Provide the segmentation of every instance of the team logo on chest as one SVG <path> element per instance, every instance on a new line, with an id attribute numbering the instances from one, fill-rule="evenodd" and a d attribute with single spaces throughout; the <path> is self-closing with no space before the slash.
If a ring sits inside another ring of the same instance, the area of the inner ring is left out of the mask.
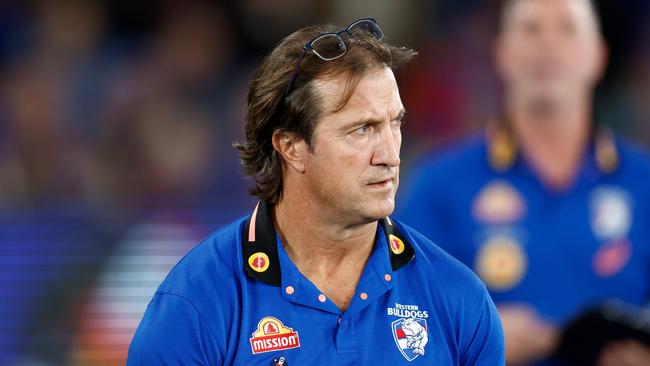
<path id="1" fill-rule="evenodd" d="M 404 305 L 395 303 L 395 307 L 387 308 L 387 314 L 391 316 L 396 316 L 400 318 L 391 323 L 391 328 L 392 334 L 399 351 L 407 361 L 412 361 L 417 358 L 425 355 L 425 348 L 428 342 L 428 328 L 426 320 L 428 317 L 428 311 L 421 311 L 417 305 Z"/>
<path id="2" fill-rule="evenodd" d="M 274 317 L 267 316 L 261 319 L 258 324 L 257 329 L 252 335 L 250 342 L 253 354 L 296 348 L 300 347 L 299 335 L 297 331 L 293 331 L 293 329 L 285 326 L 281 321 Z"/>
<path id="3" fill-rule="evenodd" d="M 601 187 L 594 190 L 591 195 L 590 209 L 591 213 L 591 224 L 593 232 L 598 239 L 603 240 L 620 239 L 626 237 L 630 229 L 632 222 L 632 212 L 631 208 L 632 204 L 630 196 L 627 192 L 619 188 L 613 187 Z"/>
<path id="4" fill-rule="evenodd" d="M 613 186 L 603 186 L 596 189 L 592 192 L 590 206 L 591 226 L 596 238 L 601 242 L 600 247 L 594 252 L 592 263 L 594 272 L 600 277 L 606 278 L 619 273 L 628 264 L 632 254 L 632 246 L 629 240 L 628 235 L 632 225 L 633 211 L 633 202 L 629 193 L 621 188 Z"/>

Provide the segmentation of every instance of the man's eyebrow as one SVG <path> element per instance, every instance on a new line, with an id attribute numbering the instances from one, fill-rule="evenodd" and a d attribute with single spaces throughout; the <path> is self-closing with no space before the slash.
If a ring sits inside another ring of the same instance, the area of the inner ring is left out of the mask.
<path id="1" fill-rule="evenodd" d="M 360 126 L 364 125 L 369 124 L 369 125 L 378 124 L 384 121 L 385 120 L 370 118 L 366 118 L 368 119 L 363 119 L 357 120 L 353 122 L 348 123 L 343 127 L 345 128 L 349 128 L 355 126 Z M 405 116 L 406 112 L 406 111 L 403 107 L 399 112 L 396 117 L 392 118 L 391 117 L 391 121 L 396 121 L 400 120 Z"/>
<path id="2" fill-rule="evenodd" d="M 405 108 L 401 108 L 398 114 L 395 118 L 391 119 L 394 121 L 397 121 L 403 119 L 403 118 L 406 114 L 406 112 Z"/>

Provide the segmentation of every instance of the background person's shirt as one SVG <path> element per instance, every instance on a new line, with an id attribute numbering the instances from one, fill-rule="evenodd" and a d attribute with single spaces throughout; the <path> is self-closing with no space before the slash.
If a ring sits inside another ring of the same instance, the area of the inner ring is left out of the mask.
<path id="1" fill-rule="evenodd" d="M 607 171 L 598 161 L 596 143 L 588 148 L 574 184 L 564 192 L 555 192 L 546 187 L 523 158 L 517 156 L 510 167 L 502 170 L 495 168 L 490 155 L 490 141 L 477 136 L 443 152 L 428 156 L 411 169 L 413 173 L 402 188 L 403 198 L 396 217 L 408 223 L 476 272 L 486 284 L 495 303 L 525 303 L 534 307 L 544 320 L 562 326 L 587 309 L 614 298 L 636 305 L 645 305 L 649 299 L 650 279 L 650 160 L 645 152 L 624 141 L 615 139 L 616 167 Z"/>

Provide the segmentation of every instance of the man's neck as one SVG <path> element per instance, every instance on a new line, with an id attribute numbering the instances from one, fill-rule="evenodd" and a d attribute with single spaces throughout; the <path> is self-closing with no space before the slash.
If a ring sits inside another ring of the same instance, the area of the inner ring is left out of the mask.
<path id="1" fill-rule="evenodd" d="M 567 108 L 546 113 L 532 113 L 524 109 L 511 108 L 509 112 L 510 121 L 519 146 L 524 157 L 529 162 L 545 184 L 555 191 L 562 191 L 568 189 L 576 179 L 589 139 L 591 126 L 591 116 L 587 103 L 573 108 Z"/>
<path id="2" fill-rule="evenodd" d="M 317 205 L 298 195 L 285 195 L 274 208 L 274 215 L 276 228 L 283 241 L 284 246 L 290 258 L 297 268 L 327 296 L 342 309 L 346 309 L 354 293 L 368 258 L 373 248 L 377 227 L 377 221 L 355 225 L 345 225 L 338 222 L 336 217 L 324 214 L 318 210 Z"/>

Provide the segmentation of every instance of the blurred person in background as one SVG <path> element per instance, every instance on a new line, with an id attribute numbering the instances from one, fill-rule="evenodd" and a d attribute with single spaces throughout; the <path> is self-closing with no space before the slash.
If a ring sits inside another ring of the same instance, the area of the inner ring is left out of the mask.
<path id="1" fill-rule="evenodd" d="M 243 105 L 244 86 L 250 70 L 240 61 L 230 16 L 225 9 L 210 1 L 193 1 L 168 1 L 161 5 L 155 27 L 137 52 L 132 53 L 115 72 L 109 89 L 102 135 L 102 150 L 111 172 L 109 178 L 119 204 L 129 218 L 129 226 L 116 243 L 114 253 L 109 257 L 93 288 L 89 289 L 84 303 L 77 306 L 78 319 L 75 323 L 75 337 L 68 361 L 69 365 L 125 365 L 128 346 L 142 316 L 156 289 L 173 266 L 206 232 L 243 214 L 254 201 L 247 197 L 243 179 L 238 173 L 239 167 L 237 153 L 230 147 L 238 134 L 239 107 Z"/>
<path id="2" fill-rule="evenodd" d="M 98 1 L 69 0 L 60 2 L 37 1 L 12 5 L 5 1 L 0 7 L 1 21 L 11 17 L 12 27 L 0 37 L 2 45 L 0 79 L 0 247 L 0 365 L 64 364 L 66 351 L 72 342 L 75 304 L 82 299 L 84 290 L 91 286 L 106 256 L 110 253 L 113 233 L 98 221 L 106 217 L 93 209 L 104 193 L 100 176 L 101 164 L 93 153 L 93 141 L 89 136 L 97 121 L 96 108 L 101 99 L 106 54 L 104 50 L 106 13 Z"/>
<path id="3" fill-rule="evenodd" d="M 79 203 L 96 198 L 102 180 L 93 180 L 92 176 L 97 173 L 99 162 L 92 154 L 93 143 L 89 137 L 98 121 L 96 108 L 102 99 L 101 92 L 104 80 L 105 53 L 101 50 L 104 43 L 106 16 L 104 9 L 97 1 L 68 0 L 57 4 L 39 0 L 32 5 L 33 28 L 22 37 L 14 36 L 22 41 L 13 51 L 4 56 L 6 64 L 2 72 L 3 83 L 0 89 L 0 107 L 2 111 L 0 122 L 5 128 L 0 144 L 0 208 L 13 208 L 65 206 L 71 202 Z"/>
<path id="4" fill-rule="evenodd" d="M 286 37 L 263 61 L 250 84 L 245 130 L 247 142 L 236 145 L 241 154 L 242 166 L 255 183 L 252 193 L 260 199 L 254 211 L 211 234 L 177 264 L 157 290 L 137 330 L 129 350 L 128 365 L 177 364 L 227 365 L 252 363 L 266 365 L 301 364 L 373 365 L 385 363 L 406 364 L 416 359 L 426 364 L 465 365 L 495 365 L 503 363 L 503 338 L 496 311 L 485 288 L 473 273 L 414 231 L 388 217 L 392 212 L 399 179 L 401 124 L 404 110 L 393 71 L 415 56 L 412 50 L 383 43 L 383 34 L 374 19 L 361 19 L 342 29 L 329 25 L 305 27 Z"/>
<path id="5" fill-rule="evenodd" d="M 229 16 L 223 8 L 205 0 L 189 1 L 168 1 L 161 6 L 159 20 L 143 46 L 116 70 L 108 92 L 102 129 L 102 148 L 111 173 L 109 178 L 117 196 L 126 208 L 145 214 L 170 208 L 183 210 L 202 209 L 224 206 L 233 207 L 248 207 L 253 201 L 247 200 L 243 182 L 238 174 L 237 155 L 229 146 L 240 134 L 236 128 L 244 101 L 242 97 L 250 71 L 238 58 L 238 49 Z"/>
<path id="6" fill-rule="evenodd" d="M 650 290 L 650 160 L 644 151 L 613 134 L 593 119 L 592 93 L 606 66 L 607 52 L 600 31 L 595 7 L 589 0 L 507 0 L 503 5 L 500 29 L 495 46 L 495 62 L 504 87 L 502 115 L 488 124 L 484 137 L 474 138 L 433 157 L 428 157 L 413 168 L 414 175 L 398 217 L 411 224 L 477 272 L 489 288 L 500 313 L 506 338 L 506 355 L 508 364 L 554 364 L 552 357 L 559 343 L 563 327 L 582 312 L 613 298 L 637 305 L 647 304 Z M 608 344 L 599 356 L 599 365 L 650 365 L 650 349 L 634 340 Z"/>
<path id="7" fill-rule="evenodd" d="M 156 18 L 155 24 L 139 33 L 119 33 L 116 29 L 122 20 L 112 18 L 112 2 L 76 0 L 56 2 L 37 1 L 13 5 L 14 16 L 1 4 L 0 20 L 22 21 L 1 35 L 0 114 L 0 288 L 0 365 L 42 364 L 124 365 L 129 342 L 153 292 L 174 263 L 187 251 L 187 246 L 205 235 L 207 229 L 238 216 L 253 202 L 247 195 L 231 143 L 241 134 L 236 127 L 249 70 L 244 64 L 230 21 L 231 15 L 212 1 L 170 1 L 142 6 L 139 11 Z M 137 21 L 145 23 L 141 12 Z"/>

